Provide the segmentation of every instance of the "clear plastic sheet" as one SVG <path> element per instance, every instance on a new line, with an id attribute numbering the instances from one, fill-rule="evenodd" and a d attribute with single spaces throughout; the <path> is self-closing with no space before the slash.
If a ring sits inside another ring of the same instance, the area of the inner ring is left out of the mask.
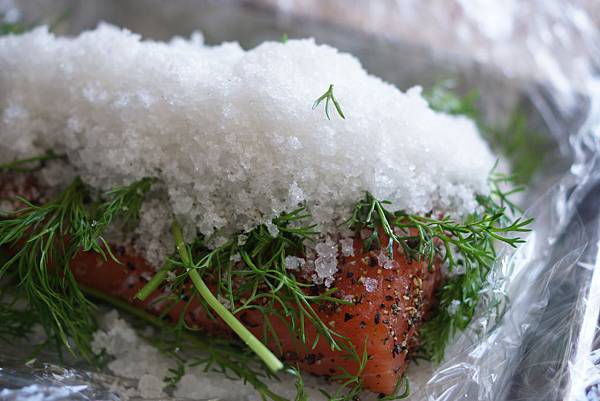
<path id="1" fill-rule="evenodd" d="M 93 2 L 0 0 L 0 11 L 12 10 L 10 16 L 36 22 L 50 20 L 68 9 L 71 14 L 57 30 L 73 35 L 103 19 L 153 38 L 166 39 L 173 35 L 189 35 L 192 30 L 201 29 L 209 41 L 238 40 L 248 47 L 267 39 L 278 39 L 283 31 L 291 37 L 311 36 L 357 55 L 369 70 L 404 89 L 417 83 L 427 87 L 441 78 L 454 78 L 465 88 L 478 88 L 486 120 L 502 123 L 515 106 L 527 111 L 530 122 L 551 140 L 552 146 L 522 201 L 535 222 L 527 243 L 515 250 L 502 249 L 479 310 L 469 329 L 458 336 L 448 350 L 445 361 L 414 386 L 411 399 L 437 401 L 466 400 L 600 400 L 600 334 L 598 327 L 600 304 L 600 35 L 600 5 L 593 1 L 446 1 L 361 1 L 271 0 L 240 2 L 146 1 L 143 8 L 134 0 Z M 62 368 L 51 364 L 53 356 L 26 365 L 20 350 L 8 349 L 0 351 L 0 400 L 33 399 L 30 385 L 37 384 L 36 400 L 78 399 L 118 400 L 100 373 L 89 373 L 84 367 Z"/>

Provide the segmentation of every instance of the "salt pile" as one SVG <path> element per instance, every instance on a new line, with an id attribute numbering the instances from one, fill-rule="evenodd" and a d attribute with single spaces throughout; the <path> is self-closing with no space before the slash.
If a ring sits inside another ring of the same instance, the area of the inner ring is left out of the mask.
<path id="1" fill-rule="evenodd" d="M 475 208 L 474 193 L 486 193 L 486 178 L 495 160 L 471 120 L 433 112 L 416 87 L 405 93 L 375 77 L 368 75 L 356 58 L 308 39 L 266 43 L 246 52 L 236 42 L 206 47 L 200 34 L 166 43 L 142 41 L 139 35 L 105 24 L 74 38 L 58 38 L 42 27 L 21 36 L 0 38 L 0 162 L 41 154 L 49 149 L 66 154 L 71 165 L 84 181 L 101 190 L 149 176 L 161 178 L 167 210 L 157 211 L 148 206 L 143 211 L 150 216 L 169 215 L 172 210 L 190 232 L 224 235 L 248 230 L 304 202 L 323 233 L 333 231 L 334 222 L 347 217 L 350 207 L 369 190 L 376 198 L 392 201 L 391 208 L 417 212 L 437 211 L 461 214 Z M 347 118 L 343 121 L 334 111 L 329 121 L 321 107 L 313 111 L 312 104 L 330 85 L 334 84 L 334 92 Z M 153 224 L 154 217 L 145 218 L 139 237 L 146 238 L 155 254 L 165 255 L 157 241 L 164 229 Z"/>

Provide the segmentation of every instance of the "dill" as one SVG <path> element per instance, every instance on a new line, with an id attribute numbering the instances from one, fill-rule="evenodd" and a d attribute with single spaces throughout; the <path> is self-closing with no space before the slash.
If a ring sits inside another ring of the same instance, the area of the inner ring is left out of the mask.
<path id="1" fill-rule="evenodd" d="M 32 172 L 44 167 L 46 161 L 53 160 L 61 158 L 62 157 L 51 152 L 50 152 L 45 155 L 32 157 L 24 159 L 20 159 L 15 161 L 2 164 L 0 164 L 0 172 L 12 172 L 25 173 Z"/>
<path id="2" fill-rule="evenodd" d="M 406 374 L 403 374 L 397 382 L 393 391 L 391 395 L 385 396 L 379 398 L 380 401 L 392 401 L 405 399 L 409 397 L 411 393 L 410 387 L 410 383 Z M 402 392 L 400 391 L 402 388 Z"/>
<path id="3" fill-rule="evenodd" d="M 358 366 L 357 373 L 351 373 L 345 370 L 331 378 L 333 381 L 340 382 L 339 387 L 332 394 L 322 389 L 319 391 L 330 401 L 352 401 L 359 400 L 360 395 L 364 390 L 362 380 L 362 375 L 370 358 L 367 347 L 368 340 L 366 336 L 363 347 L 363 352 L 359 355 L 353 344 L 354 352 L 347 355 L 348 358 L 354 359 Z M 407 398 L 410 394 L 410 390 L 408 380 L 406 376 L 402 375 L 397 382 L 391 395 L 380 397 L 377 399 L 388 401 L 399 400 Z M 401 388 L 405 389 L 400 393 Z"/>
<path id="4" fill-rule="evenodd" d="M 75 237 L 79 239 L 80 248 L 84 251 L 88 251 L 92 250 L 105 256 L 105 250 L 116 260 L 110 252 L 110 248 L 106 240 L 102 237 L 102 233 L 118 218 L 122 230 L 128 232 L 134 229 L 139 220 L 141 207 L 146 194 L 157 180 L 153 178 L 144 178 L 129 185 L 114 188 L 102 194 L 102 199 L 92 204 L 90 208 L 89 217 L 82 216 L 81 220 L 76 221 Z"/>
<path id="5" fill-rule="evenodd" d="M 192 259 L 191 253 L 188 247 L 184 242 L 179 226 L 175 220 L 173 223 L 173 232 L 176 242 L 176 246 L 182 261 L 194 286 L 199 294 L 216 313 L 264 363 L 268 366 L 271 371 L 276 372 L 282 369 L 283 365 L 273 353 L 262 343 L 228 310 L 217 299 L 206 285 L 198 273 Z"/>
<path id="6" fill-rule="evenodd" d="M 379 245 L 387 243 L 390 250 L 393 243 L 397 243 L 401 248 L 408 259 L 427 263 L 430 269 L 436 268 L 436 263 L 447 266 L 450 272 L 460 269 L 462 271 L 447 280 L 438 292 L 439 305 L 431 319 L 426 322 L 420 332 L 421 350 L 426 357 L 436 362 L 442 360 L 447 343 L 457 331 L 464 330 L 470 322 L 475 312 L 480 296 L 480 292 L 496 258 L 495 242 L 501 242 L 513 247 L 525 241 L 515 235 L 529 231 L 527 227 L 533 220 L 518 218 L 511 220 L 508 209 L 513 211 L 516 207 L 507 200 L 507 195 L 500 190 L 498 183 L 509 178 L 492 173 L 491 178 L 492 191 L 489 196 L 476 196 L 483 212 L 477 211 L 467 216 L 464 222 L 457 221 L 448 216 L 435 217 L 410 214 L 403 211 L 390 212 L 383 207 L 389 202 L 379 201 L 367 192 L 365 198 L 357 204 L 348 223 L 353 230 L 359 231 L 365 227 L 373 231 L 371 241 Z M 454 301 L 459 301 L 456 311 L 450 311 Z"/>
<path id="7" fill-rule="evenodd" d="M 222 311 L 227 311 L 226 323 L 231 327 L 231 322 L 240 324 L 234 316 L 246 311 L 254 310 L 259 312 L 263 318 L 263 343 L 273 343 L 279 346 L 279 339 L 271 323 L 276 318 L 287 324 L 289 330 L 307 347 L 314 347 L 322 337 L 330 344 L 331 348 L 342 351 L 350 358 L 359 359 L 354 346 L 344 337 L 334 331 L 323 322 L 315 310 L 323 302 L 346 304 L 350 302 L 332 296 L 337 290 L 333 288 L 323 291 L 317 295 L 310 295 L 309 290 L 314 284 L 301 282 L 292 274 L 286 270 L 285 261 L 286 255 L 301 255 L 304 250 L 303 240 L 313 240 L 317 235 L 314 225 L 300 223 L 310 217 L 302 208 L 290 213 L 284 213 L 272 221 L 279 233 L 274 237 L 264 224 L 249 232 L 212 250 L 205 248 L 201 238 L 191 244 L 184 244 L 178 225 L 174 222 L 174 230 L 179 256 L 170 258 L 165 265 L 137 294 L 137 298 L 144 300 L 155 290 L 165 283 L 169 270 L 178 272 L 176 282 L 171 284 L 173 293 L 184 293 L 188 279 L 192 281 L 198 293 L 206 302 L 202 303 L 208 313 L 215 312 L 223 319 Z M 344 381 L 342 394 L 351 391 L 357 394 L 361 388 L 360 371 L 355 374 L 345 372 L 344 377 L 335 379 Z M 310 323 L 317 331 L 317 338 L 306 338 L 305 328 Z M 204 276 L 217 286 L 213 294 L 203 282 Z M 230 311 L 224 308 L 215 295 L 229 304 Z M 240 337 L 245 341 L 249 333 L 245 328 Z M 264 349 L 255 353 L 264 360 Z M 301 386 L 301 378 L 296 377 L 297 386 Z M 182 318 L 181 329 L 187 329 Z M 177 302 L 181 297 L 175 296 L 173 301 Z"/>
<path id="8" fill-rule="evenodd" d="M 240 336 L 248 348 L 223 340 L 194 337 L 185 323 L 185 308 L 177 324 L 167 331 L 169 335 L 154 342 L 179 362 L 164 380 L 172 389 L 183 375 L 186 367 L 195 364 L 242 380 L 254 386 L 264 399 L 285 400 L 267 388 L 264 380 L 284 366 L 264 344 L 281 346 L 271 320 L 280 318 L 305 346 L 314 348 L 322 337 L 331 347 L 355 359 L 359 368 L 356 373 L 343 372 L 332 379 L 342 382 L 339 389 L 328 398 L 338 401 L 353 400 L 362 390 L 361 376 L 369 358 L 365 347 L 360 356 L 349 340 L 327 326 L 317 314 L 319 305 L 325 303 L 350 303 L 335 297 L 336 288 L 322 290 L 317 296 L 308 290 L 314 285 L 302 281 L 286 269 L 285 256 L 303 256 L 305 241 L 313 241 L 318 234 L 303 207 L 289 213 L 284 213 L 271 221 L 278 231 L 274 236 L 264 224 L 214 249 L 208 249 L 201 237 L 189 245 L 184 242 L 177 221 L 172 224 L 178 251 L 137 295 L 142 300 L 164 284 L 170 271 L 179 273 L 172 289 L 181 295 L 190 280 L 208 313 L 221 318 Z M 39 206 L 19 197 L 24 207 L 0 220 L 0 246 L 7 246 L 15 251 L 0 269 L 0 278 L 15 277 L 48 334 L 69 350 L 91 359 L 90 339 L 95 328 L 93 316 L 94 308 L 83 292 L 104 300 L 108 298 L 91 290 L 78 288 L 69 268 L 69 261 L 81 250 L 113 255 L 102 235 L 107 227 L 117 223 L 126 230 L 136 226 L 144 197 L 156 180 L 148 178 L 101 194 L 93 201 L 89 190 L 78 178 L 52 201 Z M 441 360 L 447 343 L 457 331 L 464 329 L 473 316 L 482 287 L 496 257 L 494 242 L 499 241 L 514 247 L 523 241 L 514 234 L 525 232 L 531 219 L 509 218 L 517 209 L 507 197 L 519 188 L 504 193 L 500 187 L 512 178 L 493 173 L 490 180 L 491 192 L 489 196 L 476 196 L 481 208 L 459 223 L 448 216 L 415 215 L 400 211 L 392 212 L 386 209 L 388 202 L 376 200 L 369 192 L 356 205 L 348 223 L 354 231 L 370 228 L 374 234 L 363 242 L 367 248 L 384 245 L 392 252 L 394 243 L 398 244 L 408 259 L 426 262 L 430 268 L 436 268 L 438 260 L 452 271 L 460 269 L 465 271 L 447 280 L 439 291 L 439 307 L 432 319 L 423 326 L 420 337 L 423 351 L 433 361 Z M 262 343 L 238 321 L 235 315 L 251 310 L 258 311 L 263 318 L 263 338 Z M 164 329 L 165 323 L 126 303 L 110 300 L 112 304 Z M 185 359 L 176 350 L 181 348 L 204 351 L 202 356 L 191 356 Z M 297 400 L 305 400 L 302 378 L 296 375 Z M 306 338 L 306 324 L 315 326 L 317 338 Z M 450 306 L 455 301 L 461 301 L 457 311 L 450 313 Z M 407 389 L 398 398 L 405 397 L 408 391 L 404 378 L 397 384 Z M 205 278 L 217 287 L 212 292 L 205 284 Z M 230 311 L 220 302 L 220 298 L 229 302 Z M 18 170 L 23 164 L 18 163 L 10 167 Z M 16 324 L 15 331 L 25 329 Z"/>
<path id="9" fill-rule="evenodd" d="M 296 389 L 296 395 L 293 401 L 308 401 L 308 394 L 305 392 L 304 383 L 301 373 L 298 366 L 288 369 L 288 373 L 295 377 L 296 379 L 294 384 Z"/>
<path id="10" fill-rule="evenodd" d="M 0 36 L 11 34 L 19 34 L 23 33 L 27 31 L 27 27 L 24 25 L 20 23 L 0 23 Z"/>
<path id="11" fill-rule="evenodd" d="M 321 388 L 320 392 L 330 401 L 352 401 L 356 399 L 363 390 L 361 376 L 365 369 L 369 358 L 367 350 L 368 337 L 366 337 L 364 342 L 363 351 L 360 356 L 356 351 L 356 347 L 351 345 L 355 352 L 352 353 L 347 356 L 355 360 L 358 365 L 358 371 L 354 374 L 343 369 L 341 373 L 332 377 L 332 380 L 340 382 L 340 385 L 332 395 Z"/>
<path id="12" fill-rule="evenodd" d="M 75 345 L 79 353 L 87 359 L 91 359 L 92 355 L 90 343 L 95 324 L 93 317 L 94 306 L 81 293 L 69 268 L 69 262 L 75 255 L 78 249 L 75 239 L 64 241 L 73 234 L 70 222 L 81 219 L 85 215 L 83 201 L 85 193 L 81 181 L 77 179 L 56 199 L 42 206 L 36 206 L 21 198 L 25 206 L 9 217 L 0 221 L 0 246 L 7 246 L 16 250 L 13 256 L 0 267 L 0 279 L 11 273 L 17 276 L 18 284 L 25 294 L 32 308 L 37 311 L 41 322 L 49 337 L 54 337 L 56 342 L 64 345 L 66 349 L 73 351 L 71 343 Z M 51 262 L 54 270 L 49 272 Z"/>
<path id="13" fill-rule="evenodd" d="M 433 110 L 453 115 L 463 115 L 468 117 L 477 122 L 480 118 L 480 112 L 476 103 L 479 98 L 479 94 L 477 90 L 472 90 L 462 97 L 458 96 L 455 91 L 455 82 L 451 80 L 444 80 L 435 85 L 427 91 L 423 92 L 423 97 L 427 100 L 430 106 Z"/>
<path id="14" fill-rule="evenodd" d="M 312 108 L 313 110 L 317 108 L 324 99 L 325 101 L 325 112 L 327 119 L 331 120 L 329 111 L 330 102 L 334 104 L 335 109 L 341 118 L 345 120 L 345 116 L 343 112 L 339 103 L 334 96 L 333 90 L 334 86 L 333 84 L 330 84 L 326 92 L 314 101 Z"/>
<path id="15" fill-rule="evenodd" d="M 17 35 L 22 34 L 28 31 L 34 27 L 30 24 L 25 24 L 22 22 L 14 22 L 10 23 L 6 22 L 2 22 L 0 25 L 0 36 L 12 34 Z M 67 21 L 72 15 L 72 10 L 68 9 L 62 13 L 49 22 L 48 27 L 49 32 L 55 32 L 57 28 Z M 4 14 L 0 14 L 0 19 L 2 19 L 6 16 Z"/>
<path id="16" fill-rule="evenodd" d="M 513 173 L 513 181 L 518 184 L 523 184 L 527 183 L 544 162 L 544 157 L 549 151 L 551 147 L 550 141 L 547 136 L 531 128 L 526 115 L 522 109 L 522 105 L 517 105 L 510 115 L 507 124 L 503 126 L 490 125 L 483 121 L 477 102 L 479 98 L 479 92 L 472 90 L 462 97 L 455 94 L 455 83 L 451 80 L 445 80 L 437 84 L 423 94 L 429 103 L 432 109 L 454 115 L 465 115 L 474 121 L 482 134 L 492 146 L 508 159 L 511 164 Z"/>
<path id="17" fill-rule="evenodd" d="M 78 177 L 57 197 L 43 205 L 36 205 L 23 198 L 18 197 L 23 207 L 5 216 L 0 221 L 0 246 L 11 249 L 11 257 L 0 266 L 0 279 L 15 278 L 18 286 L 37 315 L 47 334 L 58 345 L 89 360 L 93 359 L 90 345 L 95 326 L 94 313 L 95 307 L 80 290 L 70 269 L 70 261 L 81 251 L 93 250 L 103 255 L 107 252 L 112 255 L 108 246 L 102 235 L 108 224 L 117 219 L 130 223 L 138 217 L 144 192 L 149 187 L 145 180 L 105 193 L 103 198 L 91 203 L 89 190 Z"/>

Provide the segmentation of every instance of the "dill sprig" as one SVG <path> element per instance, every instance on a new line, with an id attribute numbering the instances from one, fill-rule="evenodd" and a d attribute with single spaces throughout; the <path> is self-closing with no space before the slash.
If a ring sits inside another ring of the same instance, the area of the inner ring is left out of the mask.
<path id="1" fill-rule="evenodd" d="M 430 269 L 436 268 L 436 262 L 447 267 L 454 276 L 445 281 L 438 293 L 439 304 L 432 318 L 425 323 L 420 333 L 421 351 L 428 358 L 438 363 L 442 360 L 447 343 L 457 331 L 464 330 L 470 322 L 474 314 L 487 277 L 496 259 L 495 243 L 501 242 L 513 247 L 525 241 L 515 235 L 529 231 L 528 226 L 533 219 L 510 218 L 509 210 L 515 210 L 516 206 L 508 201 L 507 194 L 501 191 L 498 183 L 509 178 L 493 173 L 491 177 L 492 190 L 489 196 L 478 195 L 477 198 L 482 210 L 469 214 L 463 222 L 457 221 L 448 216 L 435 217 L 430 215 L 422 216 L 401 211 L 391 212 L 383 207 L 390 202 L 379 201 L 367 192 L 365 198 L 357 204 L 349 223 L 350 227 L 357 231 L 366 228 L 372 230 L 372 236 L 365 242 L 365 246 L 380 246 L 385 239 L 381 236 L 379 228 L 383 231 L 390 253 L 394 242 L 399 245 L 408 259 L 426 262 Z"/>
<path id="2" fill-rule="evenodd" d="M 531 128 L 526 115 L 521 105 L 517 105 L 510 115 L 507 122 L 504 126 L 488 124 L 481 117 L 482 113 L 477 104 L 480 95 L 478 91 L 472 90 L 462 97 L 455 92 L 455 83 L 451 80 L 443 80 L 422 95 L 428 100 L 432 109 L 449 114 L 467 116 L 475 122 L 481 133 L 497 151 L 510 161 L 513 173 L 512 181 L 519 184 L 528 183 L 533 175 L 540 167 L 544 161 L 544 156 L 550 151 L 550 140 L 547 136 Z"/>
<path id="3" fill-rule="evenodd" d="M 359 355 L 354 345 L 351 345 L 355 352 L 348 355 L 348 357 L 353 359 L 358 365 L 358 369 L 356 373 L 351 373 L 344 369 L 338 374 L 332 377 L 332 380 L 340 382 L 340 385 L 333 394 L 331 394 L 321 388 L 320 392 L 330 401 L 351 401 L 356 399 L 363 390 L 361 376 L 366 367 L 369 357 L 367 349 L 368 337 L 365 337 L 364 345 L 362 354 Z"/>
<path id="4" fill-rule="evenodd" d="M 23 198 L 18 197 L 23 207 L 3 217 L 0 221 L 0 247 L 8 247 L 12 253 L 9 259 L 0 266 L 0 279 L 13 278 L 17 280 L 18 286 L 37 315 L 47 334 L 58 345 L 89 360 L 93 359 L 90 344 L 95 327 L 94 313 L 95 307 L 80 290 L 70 269 L 70 261 L 81 251 L 93 250 L 103 255 L 107 252 L 112 255 L 108 246 L 102 235 L 107 225 L 116 220 L 133 221 L 139 216 L 139 208 L 147 186 L 144 180 L 108 193 L 96 202 L 90 201 L 90 191 L 77 177 L 67 188 L 54 199 L 42 205 L 36 205 Z"/>
<path id="5" fill-rule="evenodd" d="M 371 359 L 368 353 L 368 337 L 365 337 L 363 351 L 360 355 L 356 350 L 355 344 L 351 347 L 355 350 L 346 357 L 351 358 L 358 364 L 358 369 L 356 373 L 352 373 L 344 370 L 339 374 L 332 377 L 332 381 L 340 382 L 334 393 L 329 393 L 321 388 L 320 392 L 330 401 L 354 401 L 360 399 L 360 395 L 364 390 L 362 379 L 362 375 L 366 367 L 368 361 Z M 410 389 L 408 380 L 406 376 L 402 375 L 397 382 L 391 395 L 377 397 L 381 400 L 390 401 L 405 399 L 410 395 Z"/>
<path id="6" fill-rule="evenodd" d="M 210 307 L 240 338 L 269 368 L 271 371 L 276 372 L 283 368 L 282 362 L 261 342 L 214 296 L 197 271 L 197 266 L 194 265 L 190 249 L 184 242 L 181 230 L 175 219 L 172 227 L 177 249 L 184 266 L 197 292 L 206 302 Z"/>
<path id="7" fill-rule="evenodd" d="M 0 36 L 11 34 L 20 34 L 26 32 L 28 28 L 23 24 L 19 23 L 0 23 Z"/>
<path id="8" fill-rule="evenodd" d="M 10 34 L 17 35 L 22 34 L 32 29 L 35 25 L 39 25 L 41 21 L 31 24 L 26 24 L 22 22 L 19 21 L 15 22 L 0 22 L 0 36 L 8 35 Z M 70 16 L 71 18 L 72 10 L 67 9 L 48 23 L 48 30 L 51 32 L 55 32 L 57 28 L 67 21 Z M 5 15 L 0 13 L 0 19 L 4 19 Z"/>
<path id="9" fill-rule="evenodd" d="M 39 169 L 44 166 L 46 161 L 52 160 L 59 159 L 63 157 L 50 152 L 44 155 L 21 159 L 6 163 L 0 165 L 0 172 L 11 172 L 26 173 L 35 171 Z"/>
<path id="10" fill-rule="evenodd" d="M 325 112 L 327 119 L 331 120 L 329 112 L 330 102 L 334 105 L 335 109 L 341 118 L 345 120 L 345 116 L 343 112 L 339 103 L 335 97 L 333 91 L 334 85 L 330 84 L 326 92 L 314 101 L 312 108 L 313 110 L 317 108 L 324 99 L 325 101 Z"/>
<path id="11" fill-rule="evenodd" d="M 361 374 L 368 360 L 366 346 L 361 356 L 350 341 L 327 326 L 316 312 L 321 303 L 349 303 L 335 297 L 336 288 L 324 289 L 317 295 L 309 291 L 313 284 L 302 281 L 286 268 L 286 256 L 304 256 L 304 242 L 316 239 L 315 226 L 306 222 L 310 217 L 303 207 L 273 219 L 276 235 L 263 224 L 215 249 L 207 249 L 202 238 L 186 245 L 176 221 L 173 226 L 178 253 L 166 261 L 165 265 L 137 296 L 144 299 L 165 282 L 169 271 L 179 272 L 173 290 L 182 294 L 188 281 L 192 282 L 209 315 L 221 317 L 250 347 L 245 349 L 223 340 L 220 351 L 194 360 L 198 363 L 251 383 L 265 399 L 284 400 L 270 391 L 262 379 L 282 367 L 281 362 L 263 345 L 272 341 L 280 347 L 271 319 L 281 319 L 306 347 L 314 347 L 323 337 L 333 349 L 345 351 L 348 357 L 355 358 L 359 367 L 357 373 L 343 372 L 334 379 L 341 381 L 340 389 L 330 397 L 336 400 L 351 400 L 362 391 Z M 36 205 L 19 197 L 25 206 L 0 221 L 0 246 L 8 246 L 15 252 L 0 269 L 0 278 L 15 277 L 49 335 L 72 351 L 91 359 L 90 340 L 96 324 L 93 319 L 94 308 L 77 285 L 69 268 L 69 261 L 81 250 L 92 250 L 104 255 L 111 250 L 102 235 L 106 228 L 119 220 L 125 230 L 136 225 L 142 203 L 154 180 L 146 179 L 104 193 L 95 201 L 91 200 L 90 190 L 77 178 L 70 186 L 53 200 L 43 205 Z M 459 223 L 447 216 L 417 215 L 401 211 L 391 212 L 386 209 L 388 202 L 376 200 L 369 192 L 357 203 L 349 223 L 354 230 L 369 228 L 374 233 L 364 243 L 369 248 L 387 243 L 389 253 L 393 251 L 393 243 L 397 243 L 409 259 L 427 262 L 434 269 L 438 259 L 457 274 L 449 279 L 439 291 L 439 307 L 431 321 L 426 323 L 421 332 L 422 348 L 431 359 L 440 361 L 447 343 L 457 330 L 463 330 L 472 318 L 483 286 L 496 256 L 494 242 L 499 241 L 514 246 L 523 241 L 513 235 L 526 231 L 531 220 L 511 219 L 510 215 L 518 209 L 507 198 L 514 190 L 504 192 L 501 188 L 511 177 L 492 174 L 490 196 L 476 196 L 481 208 Z M 251 333 L 234 316 L 248 310 L 258 310 L 263 316 L 263 344 Z M 173 331 L 168 350 L 180 358 L 175 350 L 184 343 L 204 340 L 192 340 L 184 318 L 186 307 Z M 191 361 L 179 359 L 179 363 L 166 380 L 173 387 L 184 372 L 182 365 Z M 305 330 L 307 323 L 317 328 L 317 338 L 307 338 Z M 264 373 L 257 372 L 255 354 L 262 358 Z M 216 285 L 214 295 L 205 284 L 205 279 Z M 230 311 L 220 302 L 219 297 L 228 300 Z M 120 308 L 132 311 L 134 307 L 123 304 Z M 219 349 L 211 339 L 209 349 Z M 301 378 L 297 379 L 297 386 L 302 387 Z M 450 310 L 457 300 L 458 308 Z"/>
<path id="12" fill-rule="evenodd" d="M 75 231 L 74 236 L 79 239 L 79 244 L 82 251 L 88 251 L 92 250 L 105 256 L 105 250 L 109 253 L 112 258 L 116 260 L 110 251 L 110 247 L 102 235 L 109 226 L 117 219 L 122 229 L 126 232 L 133 230 L 139 220 L 141 207 L 146 194 L 157 180 L 153 178 L 143 178 L 129 185 L 116 187 L 102 194 L 102 199 L 90 205 L 88 216 L 75 221 Z"/>
<path id="13" fill-rule="evenodd" d="M 66 349 L 73 351 L 71 344 L 75 344 L 78 352 L 87 359 L 91 359 L 92 355 L 90 343 L 95 324 L 93 317 L 94 305 L 87 300 L 78 288 L 69 267 L 69 261 L 74 257 L 78 250 L 76 238 L 72 238 L 73 231 L 71 223 L 86 217 L 84 202 L 85 191 L 82 183 L 78 178 L 61 194 L 54 200 L 42 206 L 37 206 L 22 198 L 18 198 L 26 205 L 9 217 L 0 221 L 0 246 L 8 246 L 16 252 L 0 269 L 0 278 L 10 275 L 15 275 L 31 306 L 37 313 L 49 337 L 54 337 L 57 343 L 64 345 Z M 50 271 L 51 264 L 54 271 Z"/>

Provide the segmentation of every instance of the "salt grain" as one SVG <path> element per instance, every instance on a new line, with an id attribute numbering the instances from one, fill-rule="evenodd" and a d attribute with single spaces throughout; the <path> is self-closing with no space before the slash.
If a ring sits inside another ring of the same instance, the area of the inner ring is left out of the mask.
<path id="1" fill-rule="evenodd" d="M 458 300 L 452 300 L 447 309 L 448 312 L 451 316 L 456 314 L 458 310 L 462 303 Z"/>
<path id="2" fill-rule="evenodd" d="M 328 236 L 324 242 L 319 243 L 314 247 L 318 257 L 314 261 L 316 276 L 321 279 L 325 279 L 333 276 L 338 271 L 337 262 L 337 244 Z M 329 285 L 332 282 L 328 281 Z"/>
<path id="3" fill-rule="evenodd" d="M 369 278 L 367 277 L 362 280 L 363 282 L 363 284 L 367 292 L 373 292 L 377 290 L 378 286 L 378 280 L 373 278 Z"/>
<path id="4" fill-rule="evenodd" d="M 298 270 L 305 265 L 305 259 L 296 257 L 294 256 L 286 256 L 285 261 L 285 263 L 286 269 L 291 270 Z"/>
<path id="5" fill-rule="evenodd" d="M 343 256 L 349 257 L 354 256 L 354 239 L 352 238 L 345 238 L 338 241 L 340 242 L 341 252 Z"/>

